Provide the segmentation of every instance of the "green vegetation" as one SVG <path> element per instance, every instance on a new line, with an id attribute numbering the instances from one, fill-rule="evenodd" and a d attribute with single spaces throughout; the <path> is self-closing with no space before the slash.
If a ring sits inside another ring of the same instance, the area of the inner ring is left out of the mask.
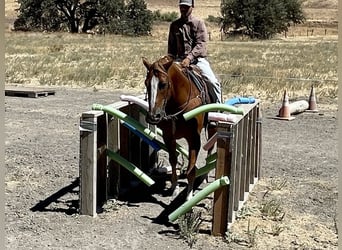
<path id="1" fill-rule="evenodd" d="M 148 10 L 145 1 L 141 0 L 131 0 L 127 1 L 121 0 L 110 0 L 88 0 L 82 1 L 78 0 L 74 1 L 36 0 L 18 0 L 19 6 L 19 14 L 14 23 L 14 29 L 18 31 L 46 31 L 50 32 L 63 31 L 67 31 L 71 33 L 77 33 L 81 32 L 85 33 L 89 31 L 100 33 L 106 33 L 130 35 L 147 35 L 151 31 L 153 22 L 152 16 L 152 12 Z"/>
<path id="2" fill-rule="evenodd" d="M 177 19 L 179 16 L 178 12 L 172 11 L 174 12 L 161 13 L 161 11 L 159 10 L 157 10 L 153 12 L 153 20 L 156 22 L 171 22 Z"/>
<path id="3" fill-rule="evenodd" d="M 248 0 L 244 1 L 234 0 L 224 0 L 221 2 L 222 28 L 227 34 L 232 28 L 234 32 L 238 32 L 254 38 L 268 39 L 273 37 L 276 34 L 282 33 L 283 31 L 287 31 L 290 24 L 299 24 L 305 21 L 305 17 L 302 8 L 302 4 L 300 0 L 275 0 L 271 1 L 267 0 Z"/>
<path id="4" fill-rule="evenodd" d="M 186 213 L 178 218 L 179 231 L 180 237 L 186 241 L 190 248 L 193 246 L 197 239 L 196 237 L 198 234 L 199 229 L 203 219 L 201 219 L 201 212 L 189 211 L 191 212 Z"/>

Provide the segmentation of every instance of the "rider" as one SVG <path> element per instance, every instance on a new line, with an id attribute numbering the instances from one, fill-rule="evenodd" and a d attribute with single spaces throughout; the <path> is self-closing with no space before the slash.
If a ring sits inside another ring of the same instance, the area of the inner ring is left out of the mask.
<path id="1" fill-rule="evenodd" d="M 180 18 L 171 23 L 169 30 L 168 45 L 168 55 L 181 62 L 182 67 L 189 67 L 190 64 L 196 64 L 201 70 L 203 75 L 209 79 L 215 96 L 214 102 L 221 103 L 222 99 L 221 90 L 221 85 L 214 74 L 209 63 L 206 59 L 207 53 L 207 47 L 206 45 L 208 37 L 207 30 L 204 21 L 192 15 L 192 11 L 194 7 L 194 0 L 179 0 L 179 8 L 181 16 Z"/>

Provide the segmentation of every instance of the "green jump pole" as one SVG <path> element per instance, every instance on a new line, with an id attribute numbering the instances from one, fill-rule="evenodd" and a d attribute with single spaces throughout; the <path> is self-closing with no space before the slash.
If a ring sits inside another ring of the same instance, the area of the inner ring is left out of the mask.
<path id="1" fill-rule="evenodd" d="M 196 178 L 205 174 L 209 172 L 216 167 L 217 156 L 217 152 L 214 153 L 210 155 L 206 158 L 206 165 L 200 168 L 196 168 Z"/>
<path id="2" fill-rule="evenodd" d="M 143 172 L 137 167 L 133 164 L 122 157 L 118 154 L 110 150 L 107 150 L 107 155 L 112 159 L 128 170 L 132 173 L 148 186 L 150 186 L 154 184 L 155 182 L 147 175 Z"/>
<path id="3" fill-rule="evenodd" d="M 229 183 L 229 178 L 226 176 L 221 177 L 221 178 L 216 180 L 200 191 L 192 198 L 184 203 L 177 209 L 168 216 L 169 222 L 173 222 L 180 216 L 191 210 L 192 207 L 211 193 L 213 192 L 222 186 L 230 184 Z"/>
<path id="4" fill-rule="evenodd" d="M 133 126 L 140 132 L 150 139 L 151 140 L 155 139 L 156 138 L 156 134 L 154 133 L 149 129 L 145 127 L 134 119 L 129 116 L 123 112 L 119 110 L 109 106 L 105 106 L 100 104 L 93 104 L 92 107 L 93 110 L 100 110 L 108 113 L 124 121 Z"/>
<path id="5" fill-rule="evenodd" d="M 120 119 L 121 120 L 126 122 L 133 127 L 142 134 L 146 136 L 148 139 L 153 140 L 164 150 L 167 151 L 165 144 L 156 139 L 157 135 L 149 129 L 145 127 L 140 123 L 123 112 L 110 106 L 106 106 L 99 104 L 93 104 L 92 107 L 93 110 L 100 110 L 110 114 Z"/>
<path id="6" fill-rule="evenodd" d="M 153 140 L 157 143 L 158 143 L 161 148 L 165 151 L 167 151 L 165 144 L 156 139 L 157 135 L 149 129 L 145 127 L 140 123 L 123 112 L 119 110 L 109 106 L 105 106 L 100 104 L 93 104 L 92 107 L 93 110 L 98 110 L 103 111 L 112 115 L 126 122 L 134 127 L 141 133 L 145 135 L 148 139 Z M 177 150 L 186 157 L 188 158 L 188 153 L 185 149 L 178 145 Z"/>
<path id="7" fill-rule="evenodd" d="M 213 161 L 212 161 L 208 163 L 204 166 L 198 169 L 196 169 L 196 178 L 205 174 L 209 172 L 216 167 L 216 160 L 215 160 Z"/>
<path id="8" fill-rule="evenodd" d="M 226 111 L 235 114 L 239 114 L 243 115 L 244 114 L 244 110 L 240 108 L 235 107 L 230 105 L 217 103 L 211 103 L 213 104 L 208 104 L 200 106 L 190 111 L 186 112 L 183 116 L 185 120 L 189 120 L 194 117 L 201 113 L 213 111 Z"/>
<path id="9" fill-rule="evenodd" d="M 207 155 L 206 162 L 207 163 L 211 162 L 217 159 L 217 152 L 216 152 L 212 154 L 208 156 Z"/>

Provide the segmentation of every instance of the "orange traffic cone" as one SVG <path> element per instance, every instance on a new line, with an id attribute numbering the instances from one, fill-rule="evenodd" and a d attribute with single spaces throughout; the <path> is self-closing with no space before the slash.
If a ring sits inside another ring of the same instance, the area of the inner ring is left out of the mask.
<path id="1" fill-rule="evenodd" d="M 279 115 L 275 118 L 277 119 L 286 120 L 292 120 L 296 118 L 292 116 L 291 116 L 289 104 L 289 100 L 286 89 L 284 92 L 283 101 L 282 107 L 281 107 L 279 111 Z"/>
<path id="2" fill-rule="evenodd" d="M 305 111 L 312 112 L 318 112 L 316 100 L 315 91 L 313 86 L 312 84 L 309 100 L 309 108 Z"/>

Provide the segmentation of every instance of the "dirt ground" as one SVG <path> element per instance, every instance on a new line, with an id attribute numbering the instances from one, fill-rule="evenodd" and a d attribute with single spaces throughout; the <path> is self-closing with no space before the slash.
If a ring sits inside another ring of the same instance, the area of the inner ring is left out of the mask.
<path id="1" fill-rule="evenodd" d="M 37 98 L 13 97 L 5 96 L 5 163 L 6 167 L 5 184 L 6 245 L 8 249 L 177 249 L 189 249 L 189 245 L 185 240 L 180 238 L 174 226 L 156 223 L 152 220 L 160 215 L 171 198 L 153 194 L 137 202 L 113 201 L 95 218 L 78 214 L 79 136 L 79 119 L 82 112 L 90 110 L 92 103 L 108 104 L 119 101 L 119 94 L 141 94 L 130 91 L 115 91 L 101 90 L 95 92 L 91 89 L 55 88 L 55 95 Z M 281 121 L 272 119 L 278 112 L 280 102 L 269 105 L 263 105 L 262 164 L 262 177 L 251 194 L 243 210 L 225 238 L 210 236 L 207 230 L 202 230 L 197 236 L 193 249 L 337 249 L 337 232 L 336 225 L 338 169 L 337 146 L 337 105 L 331 100 L 318 100 L 319 113 L 301 113 L 292 121 Z M 277 202 L 279 208 L 272 214 L 262 213 L 271 200 Z"/>

